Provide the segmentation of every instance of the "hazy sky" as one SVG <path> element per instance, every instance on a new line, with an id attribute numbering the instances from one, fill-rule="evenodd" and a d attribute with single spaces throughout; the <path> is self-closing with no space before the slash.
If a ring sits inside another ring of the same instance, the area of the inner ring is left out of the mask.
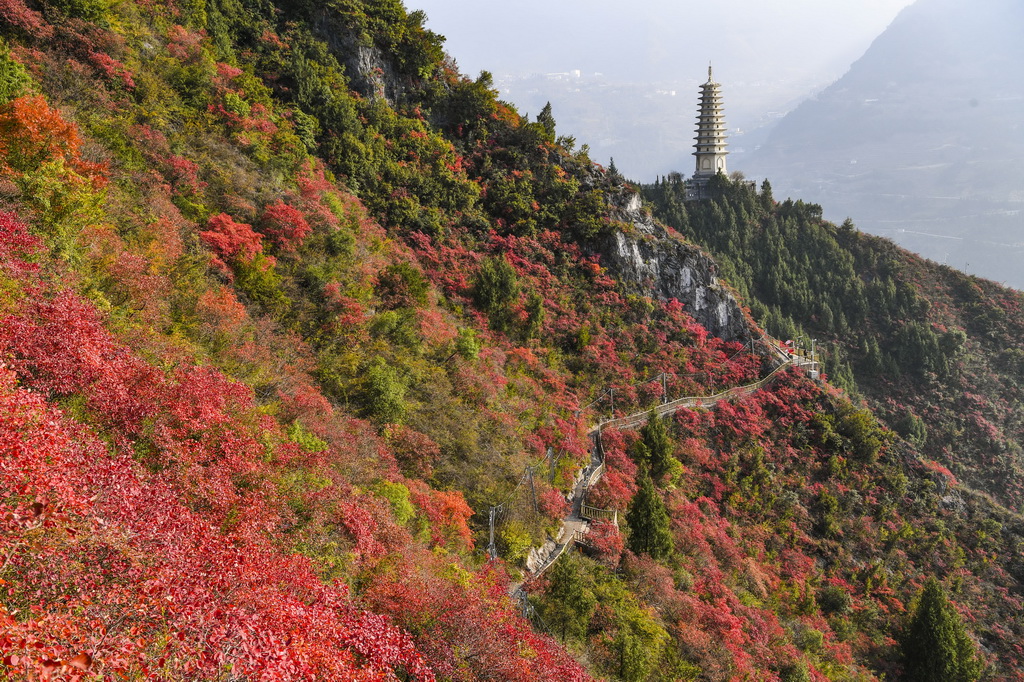
<path id="1" fill-rule="evenodd" d="M 684 0 L 638 0 L 632 3 L 601 0 L 405 0 L 409 9 L 423 9 L 428 14 L 428 27 L 447 37 L 447 48 L 465 74 L 476 76 L 483 68 L 497 75 L 560 72 L 578 69 L 585 73 L 599 72 L 612 81 L 651 82 L 692 78 L 714 60 L 717 80 L 735 84 L 762 81 L 821 83 L 836 79 L 910 0 L 708 0 L 702 3 Z"/>

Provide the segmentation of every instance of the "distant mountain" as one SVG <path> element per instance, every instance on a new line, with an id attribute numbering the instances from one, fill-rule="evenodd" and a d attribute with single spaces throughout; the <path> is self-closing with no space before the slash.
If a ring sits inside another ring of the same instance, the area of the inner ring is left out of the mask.
<path id="1" fill-rule="evenodd" d="M 903 11 L 840 80 L 784 117 L 761 147 L 742 162 L 742 169 L 749 175 L 770 177 L 779 196 L 791 195 L 821 203 L 833 220 L 850 216 L 861 229 L 889 237 L 926 257 L 1018 287 L 1024 287 L 1024 271 L 1018 266 L 1024 254 L 1024 94 L 1024 46 L 1018 39 L 1024 23 L 1024 5 L 1012 0 L 921 0 Z"/>
<path id="2" fill-rule="evenodd" d="M 464 78 L 418 13 L 393 0 L 287 0 L 196 3 L 2 0 L 0 9 L 0 680 L 107 678 L 442 681 L 888 680 L 909 678 L 925 649 L 946 669 L 988 667 L 985 679 L 1023 679 L 1024 610 L 1024 295 L 908 257 L 883 240 L 823 222 L 818 205 L 774 200 L 770 188 L 714 177 L 707 202 L 687 202 L 680 177 L 669 175 L 648 201 L 675 230 L 654 221 L 637 190 L 570 141 L 547 106 L 530 119 L 499 100 L 490 74 Z M 791 340 L 801 328 L 821 345 L 833 383 L 775 363 L 779 350 L 753 319 Z M 949 616 L 934 646 L 903 623 L 936 610 Z M 633 431 L 617 418 L 660 412 L 667 403 L 692 405 Z M 837 390 L 858 380 L 879 416 Z M 532 573 L 539 548 L 556 563 L 542 576 Z"/>

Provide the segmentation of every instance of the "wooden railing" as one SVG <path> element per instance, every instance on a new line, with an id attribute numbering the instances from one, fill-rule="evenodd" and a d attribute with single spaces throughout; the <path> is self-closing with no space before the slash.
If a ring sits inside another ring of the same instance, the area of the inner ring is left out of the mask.
<path id="1" fill-rule="evenodd" d="M 710 406 L 720 401 L 748 395 L 758 390 L 776 378 L 779 373 L 789 366 L 803 367 L 817 370 L 817 363 L 802 357 L 790 355 L 777 347 L 776 352 L 782 363 L 761 380 L 744 386 L 734 387 L 710 396 L 690 396 L 677 399 L 655 407 L 653 411 L 660 416 L 671 414 L 684 407 Z M 601 461 L 589 474 L 585 474 L 581 485 L 577 484 L 574 494 L 574 500 L 579 500 L 579 518 L 586 520 L 608 520 L 617 525 L 617 510 L 600 509 L 586 504 L 586 495 L 589 489 L 601 479 L 606 465 Z M 532 579 L 538 577 L 557 560 L 566 549 L 577 544 L 588 545 L 587 528 L 574 531 L 571 537 L 560 543 L 567 529 L 563 522 L 558 538 L 554 540 L 555 545 L 550 553 L 528 578 Z M 596 436 L 595 447 L 600 447 L 600 430 L 607 427 L 623 428 L 634 428 L 650 419 L 651 409 L 634 414 L 602 421 L 588 431 Z"/>
<path id="2" fill-rule="evenodd" d="M 744 386 L 734 387 L 710 396 L 686 396 L 654 407 L 653 411 L 660 416 L 671 414 L 682 408 L 699 407 L 706 405 L 712 405 L 720 401 L 748 395 L 758 390 L 774 379 L 782 371 L 791 365 L 816 369 L 817 364 L 799 356 L 787 356 L 780 365 L 765 377 L 758 381 Z M 633 428 L 647 421 L 652 410 L 647 411 L 612 419 L 602 420 L 596 428 L 601 429 L 608 427 L 623 429 Z"/>
<path id="3" fill-rule="evenodd" d="M 587 479 L 584 483 L 584 491 L 587 490 L 599 481 L 603 474 L 605 469 L 605 463 L 602 461 L 587 478 Z"/>
<path id="4" fill-rule="evenodd" d="M 611 509 L 602 509 L 585 504 L 581 504 L 580 517 L 589 520 L 605 520 L 610 521 L 617 526 L 617 510 Z"/>

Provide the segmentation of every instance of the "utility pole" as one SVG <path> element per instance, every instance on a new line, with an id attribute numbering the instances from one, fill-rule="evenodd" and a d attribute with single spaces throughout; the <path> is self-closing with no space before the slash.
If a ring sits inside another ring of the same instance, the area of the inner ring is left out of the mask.
<path id="1" fill-rule="evenodd" d="M 534 510 L 535 514 L 539 513 L 539 510 L 536 492 L 534 483 L 533 468 L 532 466 L 528 466 L 527 469 L 529 482 Z"/>
<path id="2" fill-rule="evenodd" d="M 488 551 L 491 561 L 497 558 L 495 542 L 495 507 L 491 507 L 489 515 L 489 538 Z"/>
<path id="3" fill-rule="evenodd" d="M 613 386 L 610 390 L 611 414 L 611 418 L 613 419 L 615 418 L 614 399 L 615 390 Z"/>
<path id="4" fill-rule="evenodd" d="M 663 404 L 669 401 L 668 397 L 667 386 L 667 374 L 664 372 L 662 372 L 661 375 L 663 390 Z"/>

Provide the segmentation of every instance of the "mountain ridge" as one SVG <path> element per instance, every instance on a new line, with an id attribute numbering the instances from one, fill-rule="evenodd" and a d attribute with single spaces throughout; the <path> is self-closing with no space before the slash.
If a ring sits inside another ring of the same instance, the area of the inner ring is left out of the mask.
<path id="1" fill-rule="evenodd" d="M 0 53 L 0 320 L 0 491 L 4 590 L 0 595 L 0 675 L 9 679 L 112 677 L 383 680 L 564 679 L 876 679 L 897 674 L 908 660 L 898 641 L 930 574 L 963 612 L 991 674 L 1011 678 L 1020 667 L 1020 519 L 976 496 L 954 503 L 957 477 L 940 462 L 920 456 L 913 421 L 902 440 L 839 390 L 788 370 L 751 396 L 678 411 L 639 430 L 603 430 L 604 474 L 587 499 L 628 523 L 594 523 L 586 550 L 563 555 L 526 598 L 550 632 L 536 632 L 507 594 L 535 546 L 562 521 L 576 474 L 592 460 L 586 427 L 600 414 L 634 414 L 677 395 L 712 395 L 760 380 L 774 364 L 745 345 L 761 334 L 730 287 L 748 285 L 636 206 L 636 190 L 558 133 L 550 109 L 529 120 L 498 99 L 489 78 L 460 76 L 419 14 L 396 2 L 123 3 L 7 0 Z M 769 203 L 770 193 L 723 185 L 718 201 L 687 209 L 738 241 L 752 238 L 756 205 L 817 235 L 834 232 L 812 205 Z M 958 368 L 942 329 L 922 326 L 904 340 L 910 369 Z M 970 318 L 1001 343 L 1013 334 L 981 300 Z M 906 281 L 891 278 L 893 307 L 924 304 Z M 721 339 L 696 321 L 702 298 L 715 295 L 710 321 L 735 338 Z M 609 254 L 621 244 L 642 254 L 619 274 Z M 866 259 L 890 247 L 864 241 Z M 322 33 L 328 24 L 342 31 L 333 46 Z M 808 298 L 803 308 L 824 314 L 822 302 Z"/>
<path id="2" fill-rule="evenodd" d="M 780 120 L 758 150 L 744 159 L 752 175 L 773 177 L 781 194 L 797 196 L 823 205 L 836 222 L 848 216 L 868 232 L 889 237 L 925 257 L 1022 288 L 1016 263 L 1020 256 L 1020 193 L 1013 180 L 1024 171 L 1018 162 L 1022 137 L 1018 126 L 1024 94 L 1012 75 L 1024 60 L 1013 30 L 1024 21 L 1016 4 L 995 0 L 970 6 L 943 0 L 920 0 L 904 10 L 842 78 Z"/>

